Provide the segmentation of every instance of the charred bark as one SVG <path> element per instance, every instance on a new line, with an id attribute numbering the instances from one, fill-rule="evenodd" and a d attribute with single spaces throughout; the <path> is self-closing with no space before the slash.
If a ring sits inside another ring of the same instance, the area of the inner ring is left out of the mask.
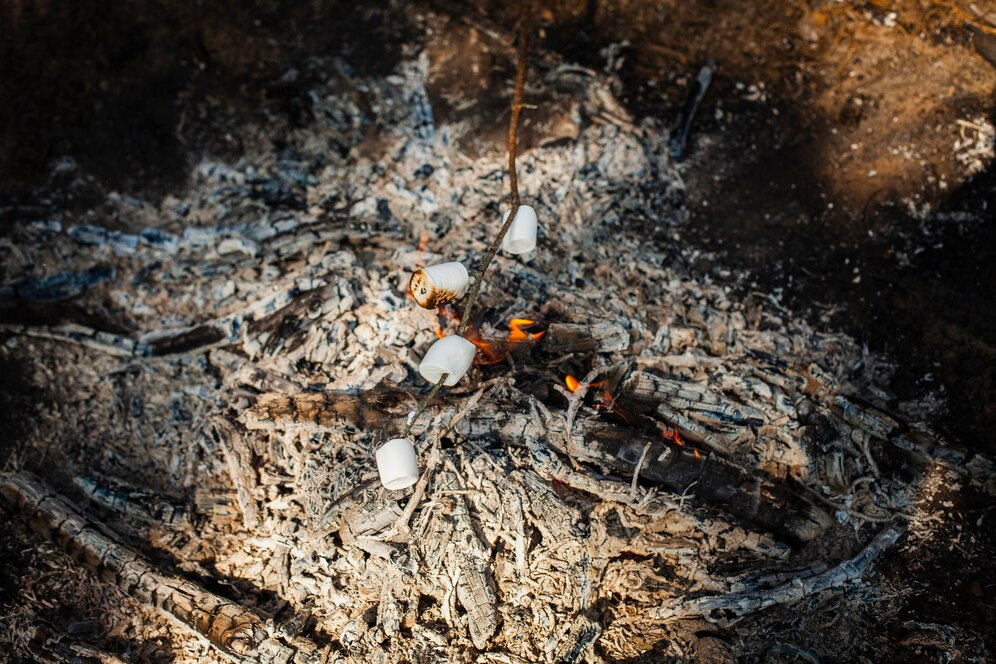
<path id="1" fill-rule="evenodd" d="M 0 482 L 0 494 L 12 506 L 21 510 L 33 529 L 52 540 L 74 559 L 104 581 L 111 583 L 141 603 L 155 609 L 199 635 L 224 654 L 236 659 L 275 663 L 313 662 L 328 661 L 330 653 L 323 653 L 317 646 L 299 637 L 286 642 L 269 634 L 263 619 L 238 604 L 209 592 L 195 583 L 160 571 L 140 555 L 118 542 L 102 524 L 88 518 L 64 498 L 44 485 L 39 479 L 27 472 L 5 476 Z"/>

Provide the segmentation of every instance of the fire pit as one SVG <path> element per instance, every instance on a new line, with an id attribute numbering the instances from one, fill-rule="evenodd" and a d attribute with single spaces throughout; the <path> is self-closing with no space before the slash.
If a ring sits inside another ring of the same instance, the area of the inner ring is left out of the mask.
<path id="1" fill-rule="evenodd" d="M 893 365 L 845 334 L 821 331 L 737 274 L 722 282 L 691 270 L 698 252 L 681 242 L 683 180 L 665 127 L 629 116 L 612 93 L 612 75 L 538 59 L 526 91 L 577 133 L 519 155 L 519 190 L 540 223 L 535 250 L 498 252 L 469 320 L 462 309 L 467 268 L 480 264 L 501 223 L 506 171 L 505 154 L 464 155 L 456 139 L 467 126 L 434 122 L 426 90 L 427 59 L 413 50 L 397 75 L 358 75 L 337 57 L 316 61 L 309 122 L 267 128 L 282 144 L 256 146 L 241 159 L 200 161 L 185 194 L 154 202 L 113 195 L 101 202 L 104 219 L 19 222 L 3 240 L 9 260 L 46 269 L 9 287 L 4 356 L 22 358 L 61 406 L 38 417 L 36 441 L 12 467 L 44 468 L 55 446 L 74 463 L 45 478 L 23 471 L 3 476 L 0 492 L 16 513 L 96 576 L 101 593 L 123 593 L 152 616 L 166 614 L 176 661 L 425 661 L 542 662 L 629 661 L 653 651 L 676 659 L 718 648 L 710 633 L 780 606 L 808 612 L 829 595 L 846 602 L 875 590 L 864 584 L 883 552 L 927 540 L 937 516 L 926 506 L 954 483 L 992 496 L 996 483 L 991 460 L 955 447 L 928 426 L 936 403 L 897 403 L 887 391 Z M 477 350 L 467 376 L 425 401 L 433 382 L 419 365 L 434 342 L 461 333 Z M 386 441 L 405 456 L 415 447 L 418 473 L 374 455 Z M 369 127 L 378 127 L 378 151 L 359 150 Z"/>

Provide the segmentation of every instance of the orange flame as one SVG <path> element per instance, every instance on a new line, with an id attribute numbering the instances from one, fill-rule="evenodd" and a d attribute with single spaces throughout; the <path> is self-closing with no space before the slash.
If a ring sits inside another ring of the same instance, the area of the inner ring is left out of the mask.
<path id="1" fill-rule="evenodd" d="M 475 359 L 474 363 L 480 365 L 490 365 L 500 363 L 508 354 L 500 350 L 497 343 L 484 340 L 477 329 L 474 325 L 469 325 L 464 336 L 476 346 L 482 353 Z"/>
<path id="2" fill-rule="evenodd" d="M 662 427 L 660 430 L 661 435 L 666 439 L 670 440 L 674 442 L 680 446 L 684 446 L 685 444 L 678 434 L 677 428 L 669 428 Z"/>
<path id="3" fill-rule="evenodd" d="M 672 441 L 678 445 L 684 447 L 685 443 L 681 438 L 676 427 L 670 428 L 662 427 L 660 430 L 661 435 L 666 439 Z M 696 448 L 690 448 L 696 459 L 701 459 L 702 457 L 701 453 Z"/>
<path id="4" fill-rule="evenodd" d="M 435 333 L 438 338 L 443 338 L 445 335 L 443 328 L 444 322 L 441 325 L 441 321 L 453 321 L 459 322 L 462 319 L 459 313 L 444 306 L 436 309 L 437 319 L 435 325 Z"/>
<path id="5" fill-rule="evenodd" d="M 481 354 L 474 362 L 479 365 L 485 365 L 496 364 L 502 361 L 507 357 L 510 347 L 520 344 L 536 344 L 546 332 L 529 333 L 521 328 L 536 324 L 533 320 L 521 318 L 514 318 L 509 323 L 509 333 L 507 339 L 490 341 L 483 338 L 475 326 L 469 325 L 464 336 L 481 350 Z M 452 314 L 453 317 L 459 320 L 459 316 Z"/>
<path id="6" fill-rule="evenodd" d="M 515 318 L 510 321 L 509 325 L 510 333 L 508 339 L 509 343 L 515 343 L 527 341 L 535 342 L 540 340 L 546 331 L 535 333 L 527 333 L 520 328 L 535 325 L 535 321 L 521 318 Z"/>
<path id="7" fill-rule="evenodd" d="M 628 423 L 632 423 L 630 419 L 622 408 L 618 404 L 611 392 L 607 387 L 609 381 L 605 380 L 593 382 L 587 385 L 591 388 L 602 388 L 601 397 L 602 402 L 594 404 L 595 408 L 601 410 L 608 410 L 621 418 Z M 567 375 L 565 379 L 566 386 L 571 393 L 575 393 L 580 386 L 580 381 L 572 375 Z"/>

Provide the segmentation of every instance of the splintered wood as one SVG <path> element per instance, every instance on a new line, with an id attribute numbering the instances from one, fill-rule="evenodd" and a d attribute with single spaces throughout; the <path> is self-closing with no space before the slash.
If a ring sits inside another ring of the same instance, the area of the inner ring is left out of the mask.
<path id="1" fill-rule="evenodd" d="M 415 488 L 395 493 L 380 487 L 373 462 L 374 447 L 401 432 L 425 387 L 415 368 L 435 337 L 458 326 L 455 312 L 420 310 L 405 294 L 412 269 L 446 259 L 477 264 L 498 220 L 494 204 L 503 195 L 504 154 L 484 150 L 471 161 L 459 149 L 467 124 L 435 125 L 426 90 L 427 59 L 414 51 L 397 76 L 359 78 L 342 60 L 316 60 L 307 123 L 291 127 L 278 114 L 236 165 L 205 160 L 192 172 L 185 196 L 152 203 L 109 193 L 99 215 L 12 223 L 1 243 L 20 280 L 6 291 L 19 307 L 6 310 L 4 357 L 25 365 L 29 382 L 58 407 L 42 414 L 8 470 L 31 466 L 66 498 L 23 473 L 4 478 L 3 495 L 39 531 L 104 580 L 184 626 L 170 638 L 208 641 L 225 658 L 287 662 L 337 658 L 347 661 L 601 662 L 640 656 L 651 650 L 678 659 L 695 650 L 703 619 L 727 624 L 781 603 L 805 603 L 822 593 L 848 594 L 911 520 L 911 534 L 930 527 L 917 496 L 927 475 L 993 492 L 993 463 L 954 448 L 926 426 L 939 401 L 898 402 L 886 389 L 893 368 L 846 336 L 819 332 L 768 296 L 745 290 L 743 279 L 694 276 L 685 268 L 699 256 L 672 241 L 684 222 L 680 177 L 669 159 L 667 128 L 627 117 L 606 74 L 546 64 L 531 95 L 561 102 L 581 119 L 576 138 L 529 150 L 520 157 L 522 198 L 539 212 L 543 233 L 536 255 L 498 258 L 481 295 L 480 341 L 510 348 L 501 364 L 477 366 L 460 385 L 443 391 L 414 429 L 422 476 Z M 150 563 L 162 545 L 181 570 L 244 588 L 241 604 Z M 537 321 L 544 338 L 512 345 L 501 331 L 517 316 Z M 104 532 L 98 517 L 132 534 L 141 554 Z M 377 126 L 377 153 L 365 141 Z"/>

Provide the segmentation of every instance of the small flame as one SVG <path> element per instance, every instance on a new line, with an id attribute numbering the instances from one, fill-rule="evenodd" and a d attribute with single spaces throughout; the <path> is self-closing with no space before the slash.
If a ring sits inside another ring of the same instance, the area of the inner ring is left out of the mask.
<path id="1" fill-rule="evenodd" d="M 628 423 L 631 423 L 631 419 L 617 402 L 613 395 L 607 387 L 609 381 L 605 380 L 593 382 L 588 384 L 588 388 L 601 388 L 601 402 L 593 405 L 597 409 L 610 411 L 621 418 Z M 572 375 L 567 375 L 565 379 L 566 386 L 571 393 L 575 393 L 580 386 L 580 381 Z"/>
<path id="2" fill-rule="evenodd" d="M 666 428 L 662 427 L 660 430 L 661 435 L 666 439 L 672 441 L 680 446 L 684 446 L 685 444 L 678 434 L 677 428 Z"/>
<path id="3" fill-rule="evenodd" d="M 462 319 L 459 313 L 444 306 L 436 309 L 437 317 L 435 325 L 435 332 L 438 338 L 443 338 L 445 335 L 443 328 L 448 321 L 453 321 L 458 322 Z"/>
<path id="4" fill-rule="evenodd" d="M 498 344 L 484 340 L 475 326 L 469 325 L 465 333 L 465 337 L 475 345 L 482 353 L 475 360 L 475 364 L 482 365 L 490 365 L 499 363 L 506 358 L 506 353 L 499 349 Z"/>
<path id="5" fill-rule="evenodd" d="M 685 443 L 681 438 L 676 427 L 670 428 L 661 427 L 660 431 L 661 435 L 667 440 L 672 441 L 678 445 L 684 447 Z M 690 448 L 693 454 L 696 459 L 701 459 L 702 457 L 701 453 L 696 448 Z"/>
<path id="6" fill-rule="evenodd" d="M 581 384 L 579 380 L 572 375 L 567 375 L 565 382 L 568 389 L 573 393 L 577 391 Z M 604 387 L 608 382 L 604 380 L 602 381 L 598 381 L 588 384 L 587 387 L 592 388 L 597 388 Z M 603 392 L 603 398 L 607 401 L 612 401 L 612 396 L 606 388 Z"/>
<path id="7" fill-rule="evenodd" d="M 423 252 L 427 249 L 428 241 L 430 236 L 428 230 L 423 230 L 421 234 L 419 243 L 417 247 L 417 252 Z M 418 267 L 422 267 L 421 265 Z"/>
<path id="8" fill-rule="evenodd" d="M 546 332 L 530 333 L 526 332 L 521 328 L 534 325 L 536 321 L 520 318 L 515 318 L 510 321 L 509 326 L 510 332 L 508 340 L 510 343 L 514 343 L 526 341 L 539 341 Z"/>
<path id="9" fill-rule="evenodd" d="M 536 344 L 546 332 L 531 333 L 521 329 L 536 324 L 533 320 L 521 318 L 513 318 L 509 323 L 509 333 L 507 339 L 490 341 L 483 338 L 475 326 L 469 325 L 464 336 L 482 351 L 480 355 L 475 361 L 476 364 L 483 365 L 498 364 L 507 357 L 510 347 L 519 344 Z"/>

